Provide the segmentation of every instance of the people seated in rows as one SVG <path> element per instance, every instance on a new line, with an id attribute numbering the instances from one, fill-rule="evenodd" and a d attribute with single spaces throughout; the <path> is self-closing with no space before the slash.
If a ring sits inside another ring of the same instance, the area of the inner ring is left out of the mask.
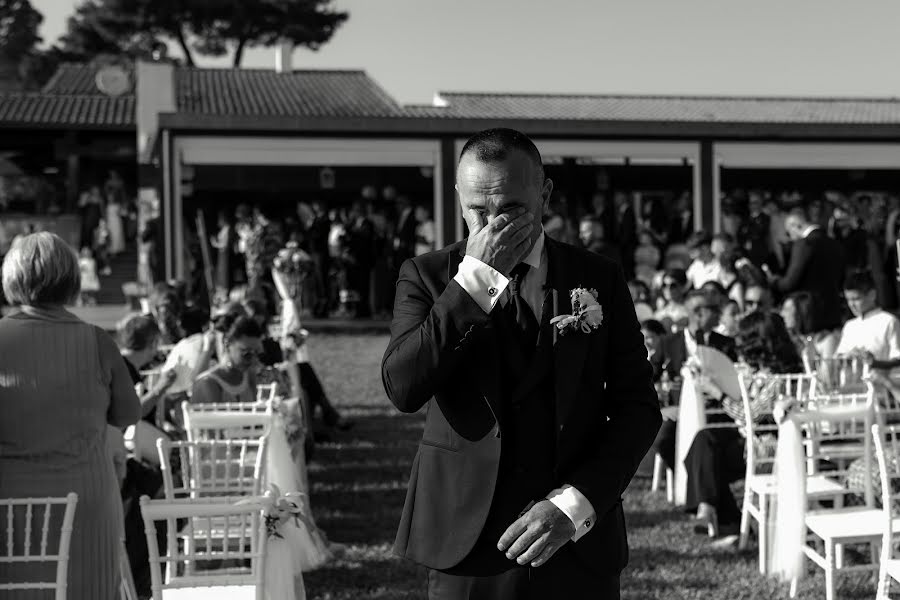
<path id="1" fill-rule="evenodd" d="M 696 357 L 698 346 L 709 346 L 721 352 L 733 360 L 736 360 L 735 340 L 715 332 L 719 316 L 719 304 L 705 292 L 698 290 L 689 292 L 686 302 L 689 316 L 688 326 L 682 331 L 668 335 L 662 345 L 665 358 L 662 367 L 670 380 L 680 379 L 682 366 L 692 357 Z M 675 451 L 677 431 L 675 420 L 665 419 L 654 443 L 653 450 L 659 454 L 668 468 L 675 469 Z"/>
<path id="2" fill-rule="evenodd" d="M 220 364 L 200 375 L 193 386 L 191 403 L 255 402 L 257 397 L 255 371 L 261 353 L 263 332 L 255 320 L 246 316 L 238 316 L 234 318 L 223 318 L 217 326 L 222 333 L 222 345 L 223 353 L 219 355 Z"/>
<path id="3" fill-rule="evenodd" d="M 686 274 L 688 282 L 691 288 L 696 289 L 700 288 L 708 281 L 719 281 L 722 269 L 721 264 L 712 251 L 712 238 L 708 233 L 701 231 L 692 234 L 688 242 L 688 246 L 692 262 L 688 269 Z"/>
<path id="4" fill-rule="evenodd" d="M 639 279 L 633 279 L 628 282 L 628 286 L 634 305 L 638 321 L 642 322 L 653 317 L 653 311 L 650 301 L 650 289 L 647 283 Z"/>
<path id="5" fill-rule="evenodd" d="M 143 379 L 140 372 L 157 357 L 160 334 L 157 323 L 151 317 L 140 315 L 130 315 L 120 322 L 117 327 L 117 332 L 121 354 L 124 359 L 133 385 L 141 384 Z M 140 397 L 142 418 L 146 418 L 151 415 L 158 402 L 167 392 L 174 382 L 175 372 L 167 371 L 161 376 L 151 389 L 145 391 Z"/>
<path id="6" fill-rule="evenodd" d="M 747 288 L 744 293 L 743 305 L 745 314 L 749 314 L 753 312 L 771 312 L 774 306 L 771 293 L 768 288 L 760 285 L 754 285 Z"/>
<path id="7" fill-rule="evenodd" d="M 712 347 L 735 359 L 735 345 L 734 340 L 719 334 L 715 330 L 719 323 L 720 305 L 716 298 L 701 290 L 693 290 L 688 295 L 685 301 L 685 305 L 688 315 L 687 327 L 683 330 L 669 335 L 664 342 L 668 375 L 673 378 L 680 376 L 681 368 L 687 359 L 696 354 L 697 347 L 703 345 Z"/>
<path id="8" fill-rule="evenodd" d="M 685 466 L 687 473 L 687 507 L 691 510 L 696 509 L 697 518 L 711 537 L 737 534 L 741 512 L 729 486 L 745 476 L 745 440 L 741 432 L 745 419 L 742 398 L 730 398 L 709 377 L 701 375 L 695 382 L 708 404 L 720 405 L 738 427 L 715 427 L 705 428 L 698 432 L 685 458 Z M 737 342 L 740 360 L 751 368 L 753 374 L 777 374 L 800 373 L 803 369 L 799 354 L 780 317 L 773 312 L 757 311 L 746 316 L 740 321 Z M 761 410 L 751 410 L 751 414 L 765 414 L 761 407 L 772 405 L 778 391 L 773 380 L 759 379 L 759 384 L 750 389 L 750 400 Z"/>
<path id="9" fill-rule="evenodd" d="M 736 300 L 728 298 L 722 307 L 718 325 L 714 331 L 717 333 L 726 337 L 733 338 L 737 336 L 739 322 L 742 315 L 740 306 Z"/>
<path id="10" fill-rule="evenodd" d="M 654 315 L 655 319 L 659 321 L 671 331 L 680 330 L 688 323 L 688 312 L 684 304 L 684 298 L 687 286 L 687 279 L 685 271 L 681 269 L 668 269 L 663 273 L 661 285 L 662 306 L 658 308 Z"/>
<path id="11" fill-rule="evenodd" d="M 895 361 L 900 359 L 900 321 L 893 315 L 881 309 L 878 302 L 874 281 L 869 271 L 857 271 L 848 275 L 844 284 L 844 294 L 853 318 L 846 322 L 842 330 L 841 339 L 836 351 L 837 355 L 870 354 L 876 365 L 883 366 L 884 361 Z"/>
<path id="12" fill-rule="evenodd" d="M 811 364 L 818 358 L 830 358 L 835 355 L 840 339 L 840 331 L 830 330 L 824 327 L 824 317 L 821 300 L 816 296 L 806 291 L 800 291 L 790 295 L 782 302 L 780 314 L 789 332 L 806 364 Z"/>
<path id="13" fill-rule="evenodd" d="M 647 319 L 641 322 L 641 329 L 648 355 L 648 359 L 653 369 L 653 379 L 654 383 L 659 382 L 662 376 L 666 359 L 664 347 L 664 340 L 668 334 L 667 330 L 660 322 L 653 319 Z"/>

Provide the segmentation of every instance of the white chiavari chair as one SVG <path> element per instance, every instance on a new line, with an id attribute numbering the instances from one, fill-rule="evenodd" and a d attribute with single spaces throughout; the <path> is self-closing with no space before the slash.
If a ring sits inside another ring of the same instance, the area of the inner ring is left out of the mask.
<path id="1" fill-rule="evenodd" d="M 831 508 L 821 508 L 805 513 L 806 542 L 802 552 L 811 562 L 825 571 L 826 600 L 835 600 L 836 577 L 839 572 L 871 572 L 877 569 L 877 558 L 872 563 L 847 565 L 843 559 L 843 548 L 850 544 L 869 546 L 873 557 L 877 556 L 883 533 L 882 512 L 875 506 L 873 487 L 874 457 L 871 431 L 874 423 L 874 395 L 871 390 L 867 393 L 845 394 L 818 394 L 793 417 L 804 423 L 804 432 L 808 439 L 807 452 L 807 476 L 822 475 L 842 484 L 846 496 L 863 496 L 862 505 L 844 506 L 838 502 Z M 848 481 L 848 467 L 856 458 L 862 461 L 862 482 L 858 486 Z M 796 596 L 798 581 L 794 580 L 791 585 L 791 598 Z M 843 410 L 846 416 L 839 416 Z"/>
<path id="2" fill-rule="evenodd" d="M 257 439 L 267 434 L 272 426 L 274 421 L 273 408 L 271 404 L 266 404 L 264 410 L 207 410 L 201 405 L 193 405 L 188 402 L 183 402 L 182 409 L 188 441 L 219 439 Z"/>
<path id="3" fill-rule="evenodd" d="M 55 600 L 65 600 L 67 593 L 67 581 L 70 544 L 78 495 L 73 492 L 64 497 L 54 498 L 22 498 L 0 499 L 0 530 L 5 530 L 5 537 L 0 548 L 0 569 L 15 574 L 13 581 L 0 583 L 0 591 L 6 592 L 30 590 L 53 590 Z M 53 573 L 53 577 L 48 579 L 43 573 Z"/>
<path id="4" fill-rule="evenodd" d="M 263 512 L 267 504 L 265 498 L 210 498 L 175 500 L 151 500 L 144 495 L 140 500 L 148 548 L 153 600 L 233 600 L 242 599 L 265 600 L 265 567 L 267 543 L 267 528 Z M 156 526 L 157 522 L 166 522 L 167 529 L 165 554 L 161 554 L 157 541 Z M 175 525 L 181 519 L 188 523 L 179 532 Z"/>
<path id="5" fill-rule="evenodd" d="M 264 476 L 266 436 L 256 439 L 237 439 L 176 442 L 162 439 L 157 441 L 157 445 L 166 499 L 173 500 L 188 497 L 256 496 L 261 494 Z M 180 479 L 173 473 L 173 464 L 180 464 Z"/>
<path id="6" fill-rule="evenodd" d="M 751 526 L 755 524 L 757 531 L 760 574 L 767 572 L 772 503 L 776 493 L 777 483 L 773 470 L 775 458 L 774 453 L 774 443 L 778 429 L 773 416 L 774 401 L 783 398 L 794 398 L 802 404 L 807 401 L 813 386 L 813 377 L 807 374 L 768 374 L 755 376 L 749 373 L 739 373 L 739 379 L 744 409 L 746 452 L 746 467 L 739 548 L 744 550 L 748 544 Z M 829 499 L 837 502 L 845 490 L 844 486 L 825 475 L 812 475 L 807 478 L 807 497 L 811 500 Z M 750 390 L 774 381 L 775 393 L 764 402 L 753 402 Z"/>
<path id="7" fill-rule="evenodd" d="M 257 402 L 272 402 L 277 396 L 277 383 L 270 383 L 266 384 L 257 384 Z"/>
<path id="8" fill-rule="evenodd" d="M 815 377 L 816 383 L 813 393 L 833 393 L 837 392 L 850 393 L 860 393 L 866 391 L 866 380 L 868 373 L 868 366 L 862 356 L 836 356 L 834 357 L 809 359 L 804 357 L 804 363 L 807 373 Z"/>
<path id="9" fill-rule="evenodd" d="M 900 424 L 892 425 L 874 425 L 873 436 L 878 467 L 881 492 L 881 506 L 884 529 L 881 550 L 877 596 L 877 600 L 889 600 L 890 588 L 893 581 L 900 581 L 900 554 L 896 549 L 894 535 L 900 531 Z"/>

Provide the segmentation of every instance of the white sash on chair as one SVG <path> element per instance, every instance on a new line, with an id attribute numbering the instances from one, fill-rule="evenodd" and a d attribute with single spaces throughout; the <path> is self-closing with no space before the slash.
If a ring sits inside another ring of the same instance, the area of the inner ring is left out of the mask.
<path id="1" fill-rule="evenodd" d="M 702 395 L 696 390 L 695 379 L 690 370 L 686 368 L 682 370 L 683 381 L 679 406 L 676 435 L 675 472 L 675 504 L 682 506 L 686 504 L 687 488 L 687 474 L 684 464 L 685 459 L 696 435 L 706 424 L 706 420 Z"/>

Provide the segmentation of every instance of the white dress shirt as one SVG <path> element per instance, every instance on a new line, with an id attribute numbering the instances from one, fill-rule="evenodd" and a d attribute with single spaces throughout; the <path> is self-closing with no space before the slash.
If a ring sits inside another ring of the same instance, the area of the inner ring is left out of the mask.
<path id="1" fill-rule="evenodd" d="M 466 255 L 463 260 L 454 279 L 476 302 L 488 314 L 503 296 L 510 281 L 506 276 L 476 258 Z M 537 321 L 541 323 L 545 285 L 548 269 L 546 252 L 544 248 L 545 236 L 542 232 L 530 252 L 522 262 L 531 267 L 520 284 L 520 294 L 532 310 Z M 575 525 L 575 532 L 571 541 L 577 541 L 591 529 L 597 520 L 593 507 L 586 497 L 573 486 L 567 484 L 550 492 L 546 498 L 561 510 Z"/>
<path id="2" fill-rule="evenodd" d="M 844 325 L 840 342 L 836 351 L 836 355 L 846 355 L 858 350 L 870 351 L 877 360 L 900 359 L 900 321 L 893 315 L 879 308 L 872 311 L 862 317 L 857 317 L 850 320 Z"/>

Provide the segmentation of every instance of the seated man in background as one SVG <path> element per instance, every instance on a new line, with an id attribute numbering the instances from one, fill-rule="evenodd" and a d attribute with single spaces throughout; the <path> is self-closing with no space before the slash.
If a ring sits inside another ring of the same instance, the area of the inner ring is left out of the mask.
<path id="1" fill-rule="evenodd" d="M 681 368 L 688 359 L 696 355 L 699 346 L 710 346 L 736 361 L 736 348 L 734 340 L 714 332 L 719 323 L 720 306 L 717 300 L 701 290 L 694 290 L 689 293 L 685 302 L 689 315 L 688 327 L 682 332 L 672 334 L 665 338 L 663 345 L 665 360 L 662 368 L 671 380 L 681 377 Z M 653 450 L 660 455 L 668 468 L 673 469 L 675 465 L 676 421 L 664 420 L 653 446 Z"/>
<path id="2" fill-rule="evenodd" d="M 849 308 L 854 317 L 844 325 L 841 340 L 836 351 L 837 356 L 844 355 L 863 354 L 874 368 L 889 368 L 900 365 L 900 321 L 893 315 L 881 309 L 878 303 L 874 280 L 869 271 L 856 271 L 847 276 L 844 285 L 844 293 Z"/>
<path id="3" fill-rule="evenodd" d="M 774 306 L 771 293 L 767 288 L 760 285 L 751 285 L 745 291 L 743 300 L 744 304 L 744 314 L 746 315 L 757 311 L 764 312 L 771 312 Z"/>

